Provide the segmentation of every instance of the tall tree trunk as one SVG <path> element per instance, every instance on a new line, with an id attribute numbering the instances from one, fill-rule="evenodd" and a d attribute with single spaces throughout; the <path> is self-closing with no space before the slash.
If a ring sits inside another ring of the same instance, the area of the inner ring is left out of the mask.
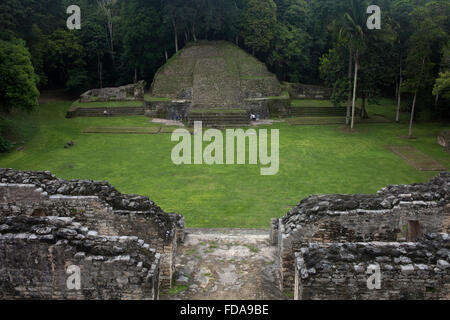
<path id="1" fill-rule="evenodd" d="M 196 26 L 192 25 L 192 33 L 194 41 L 195 42 L 197 42 L 197 39 L 195 31 L 195 27 Z"/>
<path id="2" fill-rule="evenodd" d="M 134 84 L 138 83 L 137 82 L 137 69 L 135 66 L 134 71 Z"/>
<path id="3" fill-rule="evenodd" d="M 165 57 L 166 63 L 168 60 L 168 53 L 166 48 L 165 50 Z"/>
<path id="4" fill-rule="evenodd" d="M 353 92 L 352 109 L 351 128 L 352 130 L 354 127 L 354 119 L 355 113 L 356 97 L 357 89 L 358 71 L 359 64 L 358 59 L 358 51 L 357 49 L 355 56 L 355 68 L 354 79 Z"/>
<path id="5" fill-rule="evenodd" d="M 436 109 L 438 104 L 439 98 L 439 92 L 437 92 L 434 105 L 435 111 Z"/>
<path id="6" fill-rule="evenodd" d="M 352 79 L 353 55 L 351 49 L 349 49 L 349 54 L 348 73 L 348 97 L 347 101 L 346 118 L 346 125 L 348 126 L 350 125 L 351 115 L 352 95 Z"/>
<path id="7" fill-rule="evenodd" d="M 177 54 L 178 51 L 178 34 L 176 25 L 175 20 L 172 19 L 172 23 L 174 28 L 174 36 L 175 48 Z"/>
<path id="8" fill-rule="evenodd" d="M 401 102 L 401 88 L 403 79 L 402 78 L 402 62 L 400 58 L 400 64 L 399 79 L 399 83 L 397 101 L 396 119 L 397 124 L 399 121 L 400 112 Z"/>
<path id="9" fill-rule="evenodd" d="M 368 117 L 368 115 L 366 109 L 366 99 L 365 94 L 362 94 L 362 99 L 361 118 L 363 119 L 367 119 Z"/>
<path id="10" fill-rule="evenodd" d="M 102 72 L 103 68 L 101 60 L 99 54 L 98 56 L 98 66 L 99 82 L 100 88 L 103 88 L 102 76 Z"/>
<path id="11" fill-rule="evenodd" d="M 412 135 L 412 131 L 413 123 L 414 118 L 416 101 L 419 85 L 417 85 L 414 96 L 413 103 L 411 111 L 410 125 L 409 128 L 409 136 L 411 139 Z M 421 73 L 420 71 L 421 76 L 423 75 L 423 71 L 425 63 L 425 57 L 424 57 L 422 62 Z"/>
<path id="12" fill-rule="evenodd" d="M 395 78 L 395 88 L 396 90 L 395 95 L 395 99 L 399 98 L 398 97 L 399 91 L 399 82 L 397 76 Z"/>
<path id="13" fill-rule="evenodd" d="M 112 57 L 112 61 L 114 64 L 114 42 L 113 23 L 113 19 L 112 15 L 111 4 L 109 1 L 103 0 L 98 0 L 98 4 L 100 8 L 103 12 L 106 17 L 106 22 L 108 34 L 108 43 L 110 47 L 111 57 Z"/>
<path id="14" fill-rule="evenodd" d="M 417 96 L 417 92 L 418 90 L 416 89 L 414 96 L 412 107 L 411 114 L 409 130 L 409 136 L 411 139 L 412 135 L 412 130 L 414 117 L 416 101 Z"/>

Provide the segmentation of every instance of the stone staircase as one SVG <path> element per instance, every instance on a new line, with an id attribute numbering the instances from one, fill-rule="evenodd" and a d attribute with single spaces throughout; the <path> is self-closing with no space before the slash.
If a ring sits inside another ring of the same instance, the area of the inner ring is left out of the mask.
<path id="1" fill-rule="evenodd" d="M 77 108 L 73 110 L 69 110 L 67 114 L 67 118 L 82 117 L 104 117 L 104 111 L 106 110 L 110 113 L 109 116 L 125 116 L 144 115 L 144 106 L 140 107 L 123 107 L 103 108 L 99 107 L 87 108 Z"/>
<path id="2" fill-rule="evenodd" d="M 194 126 L 194 121 L 202 121 L 202 127 L 213 127 L 217 128 L 230 127 L 237 127 L 248 126 L 250 123 L 250 118 L 249 114 L 246 110 L 242 109 L 233 109 L 215 110 L 212 109 L 208 110 L 192 110 L 188 113 L 187 120 L 189 126 Z"/>

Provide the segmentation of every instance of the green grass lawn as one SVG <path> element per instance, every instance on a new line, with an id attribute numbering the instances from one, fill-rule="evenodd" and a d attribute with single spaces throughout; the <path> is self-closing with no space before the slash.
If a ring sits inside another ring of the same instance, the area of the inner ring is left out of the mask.
<path id="1" fill-rule="evenodd" d="M 345 124 L 345 117 L 332 116 L 322 117 L 296 117 L 286 118 L 286 122 L 291 125 L 319 125 L 340 124 Z M 358 117 L 355 118 L 356 123 L 364 123 L 362 124 L 371 123 L 388 123 L 393 121 L 388 118 L 384 117 L 380 115 L 372 115 L 367 119 L 361 119 Z"/>
<path id="2" fill-rule="evenodd" d="M 407 135 L 407 115 L 402 115 L 402 124 L 357 124 L 355 133 L 346 132 L 341 125 L 317 126 L 291 126 L 286 123 L 276 123 L 269 128 L 280 129 L 280 170 L 276 176 L 260 176 L 260 166 L 247 165 L 223 166 L 194 165 L 190 166 L 175 166 L 171 160 L 171 151 L 177 142 L 171 142 L 171 134 L 83 134 L 83 130 L 92 127 L 161 127 L 143 116 L 125 117 L 65 119 L 66 112 L 71 103 L 42 104 L 39 112 L 29 116 L 33 125 L 26 137 L 25 150 L 0 155 L 0 167 L 28 170 L 50 170 L 59 177 L 67 179 L 83 179 L 108 180 L 122 192 L 140 194 L 148 196 L 168 212 L 178 212 L 185 215 L 188 227 L 220 227 L 268 228 L 270 218 L 282 216 L 302 199 L 311 194 L 336 193 L 373 193 L 388 184 L 424 182 L 437 173 L 418 171 L 385 147 L 404 144 L 413 146 L 448 168 L 450 167 L 450 158 L 436 142 L 436 136 L 447 127 L 442 124 L 418 122 L 413 129 L 417 140 L 407 140 L 400 137 Z M 64 149 L 64 145 L 71 139 L 76 143 L 72 148 Z M 379 106 L 375 111 L 380 113 Z"/>

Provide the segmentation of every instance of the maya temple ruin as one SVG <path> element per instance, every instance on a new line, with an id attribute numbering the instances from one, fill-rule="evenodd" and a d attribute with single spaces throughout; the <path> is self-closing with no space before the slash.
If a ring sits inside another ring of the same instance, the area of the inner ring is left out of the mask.
<path id="1" fill-rule="evenodd" d="M 202 230 L 186 228 L 183 212 L 165 212 L 157 203 L 145 196 L 121 193 L 107 181 L 77 180 L 64 180 L 47 171 L 23 171 L 0 168 L 0 299 L 92 300 L 141 300 L 210 298 L 233 299 L 237 291 L 249 299 L 341 300 L 357 299 L 374 300 L 430 299 L 435 300 L 450 300 L 450 173 L 444 170 L 427 182 L 407 185 L 389 185 L 374 194 L 341 194 L 315 195 L 295 200 L 298 205 L 289 207 L 281 219 L 275 212 L 264 230 Z M 287 116 L 345 116 L 346 107 L 291 107 L 291 99 L 330 99 L 331 89 L 297 83 L 281 83 L 265 64 L 228 41 L 199 41 L 187 45 L 158 70 L 151 85 L 142 80 L 126 86 L 88 90 L 67 111 L 66 118 L 140 115 L 170 121 L 181 120 L 191 127 L 195 121 L 201 121 L 205 127 L 245 127 L 250 125 L 250 114 L 266 121 L 273 114 Z M 448 135 L 446 130 L 437 140 L 448 153 Z M 233 252 L 230 261 L 240 260 L 238 267 L 231 263 L 222 266 L 227 250 Z M 183 287 L 186 291 L 173 293 L 171 298 L 166 293 L 175 287 Z M 208 260 L 209 266 L 200 266 L 201 259 Z M 242 281 L 240 275 L 248 276 Z"/>

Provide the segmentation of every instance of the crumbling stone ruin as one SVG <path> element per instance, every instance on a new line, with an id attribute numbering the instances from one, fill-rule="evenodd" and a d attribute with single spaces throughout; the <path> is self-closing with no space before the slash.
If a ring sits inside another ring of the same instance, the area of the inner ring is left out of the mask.
<path id="1" fill-rule="evenodd" d="M 344 243 L 311 243 L 296 254 L 295 284 L 294 288 L 295 299 L 315 299 L 376 300 L 409 299 L 450 299 L 450 285 L 449 258 L 450 240 L 447 233 L 425 235 L 424 239 L 419 242 L 366 242 Z M 371 268 L 379 267 L 380 273 L 380 288 L 368 288 L 367 281 L 372 273 L 367 271 Z"/>
<path id="2" fill-rule="evenodd" d="M 442 132 L 442 134 L 438 136 L 437 140 L 438 142 L 444 149 L 447 153 L 450 153 L 450 130 L 445 130 L 447 131 Z"/>
<path id="3" fill-rule="evenodd" d="M 223 41 L 201 41 L 188 46 L 161 68 L 156 75 L 151 88 L 151 93 L 156 97 L 163 97 L 178 100 L 191 100 L 194 105 L 211 106 L 218 106 L 236 108 L 248 98 L 259 98 L 267 96 L 277 96 L 281 94 L 280 84 L 275 75 L 269 72 L 264 64 L 231 43 Z"/>
<path id="4" fill-rule="evenodd" d="M 159 264 L 159 271 L 156 276 L 163 287 L 170 287 L 174 269 L 174 261 L 178 243 L 182 242 L 184 237 L 184 217 L 176 213 L 169 214 L 165 212 L 152 201 L 143 196 L 122 194 L 107 182 L 96 182 L 89 180 L 72 180 L 68 181 L 57 178 L 49 172 L 39 172 L 17 171 L 10 169 L 0 169 L 0 217 L 4 218 L 13 217 L 31 218 L 36 217 L 53 217 L 70 218 L 75 223 L 96 232 L 103 237 L 133 237 L 133 239 L 141 239 L 149 248 L 153 248 L 161 256 Z M 32 254 L 25 249 L 17 250 L 17 254 Z"/>
<path id="5" fill-rule="evenodd" d="M 0 299 L 75 299 L 79 300 L 102 299 L 146 299 L 157 300 L 159 293 L 160 255 L 146 243 L 137 237 L 117 236 L 102 236 L 67 217 L 42 217 L 10 216 L 0 218 Z M 74 290 L 67 285 L 68 277 L 73 267 L 78 268 L 80 275 L 79 290 Z"/>
<path id="6" fill-rule="evenodd" d="M 153 116 L 164 114 L 169 118 L 174 114 L 181 114 L 184 118 L 188 117 L 190 109 L 240 109 L 260 115 L 261 119 L 269 116 L 268 104 L 274 104 L 275 98 L 281 95 L 281 86 L 276 76 L 268 71 L 264 63 L 259 61 L 232 43 L 224 41 L 201 41 L 187 46 L 160 68 L 155 77 L 151 87 L 151 95 L 157 99 L 146 102 L 147 115 Z"/>
<path id="7" fill-rule="evenodd" d="M 145 81 L 140 81 L 135 84 L 131 84 L 119 87 L 113 87 L 98 89 L 93 89 L 86 92 L 81 95 L 79 100 L 83 103 L 90 102 L 122 101 L 135 101 L 144 100 L 144 96 L 146 83 Z"/>
<path id="8" fill-rule="evenodd" d="M 271 240 L 273 244 L 278 243 L 281 289 L 294 289 L 296 297 L 308 299 L 385 298 L 393 299 L 400 298 L 418 299 L 423 298 L 443 298 L 448 295 L 449 251 L 448 234 L 450 230 L 450 173 L 444 172 L 431 179 L 429 183 L 406 185 L 392 185 L 382 189 L 373 195 L 331 195 L 311 196 L 303 200 L 284 217 L 272 223 Z M 393 271 L 388 267 L 381 270 L 386 277 L 385 293 L 364 292 L 357 265 L 361 262 L 363 267 L 370 263 L 382 263 L 393 263 Z M 422 265 L 426 265 L 430 270 L 430 282 L 423 281 Z M 415 290 L 402 288 L 409 280 L 410 286 L 421 286 Z M 425 294 L 428 286 L 430 291 L 438 290 L 436 294 Z M 397 274 L 399 281 L 389 280 Z M 396 258 L 404 256 L 401 261 L 396 263 Z M 439 245 L 433 246 L 432 241 L 438 241 Z M 402 271 L 408 273 L 407 277 L 403 275 Z"/>

